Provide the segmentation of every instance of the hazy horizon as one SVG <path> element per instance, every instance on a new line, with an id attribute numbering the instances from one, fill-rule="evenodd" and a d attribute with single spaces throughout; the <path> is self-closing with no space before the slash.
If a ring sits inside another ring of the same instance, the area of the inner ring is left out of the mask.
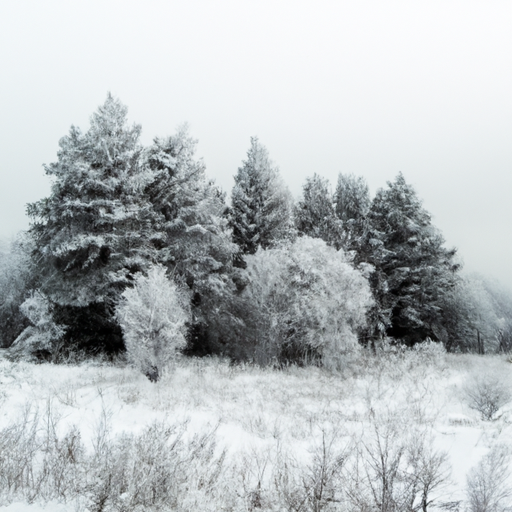
<path id="1" fill-rule="evenodd" d="M 230 195 L 234 175 L 248 151 L 251 136 L 256 135 L 267 148 L 295 198 L 299 196 L 304 179 L 316 173 L 329 179 L 334 188 L 339 172 L 363 175 L 373 193 L 401 172 L 419 195 L 450 248 L 455 246 L 467 269 L 497 278 L 512 289 L 512 269 L 509 262 L 512 251 L 512 203 L 509 198 L 512 187 L 512 4 L 505 2 L 443 2 L 413 3 L 404 1 L 316 2 L 214 2 L 93 2 L 74 4 L 53 0 L 43 3 L 31 1 L 21 3 L 7 2 L 0 6 L 0 61 L 3 77 L 0 100 L 0 179 L 0 239 L 7 239 L 28 226 L 25 205 L 48 195 L 51 186 L 41 164 L 55 162 L 59 139 L 74 125 L 87 130 L 90 116 L 104 101 L 108 90 L 128 106 L 130 121 L 142 124 L 142 143 L 173 133 L 178 125 L 187 121 L 192 136 L 198 139 L 198 156 L 204 158 L 208 174 Z"/>

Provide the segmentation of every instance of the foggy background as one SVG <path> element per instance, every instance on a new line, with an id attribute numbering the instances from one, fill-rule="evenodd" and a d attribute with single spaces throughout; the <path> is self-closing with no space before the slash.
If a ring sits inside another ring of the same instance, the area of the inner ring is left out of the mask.
<path id="1" fill-rule="evenodd" d="M 147 1 L 90 0 L 86 2 L 1 0 L 0 11 L 0 238 L 5 240 L 29 226 L 24 205 L 47 196 L 51 186 L 41 164 L 55 161 L 59 141 L 73 124 L 87 131 L 90 116 L 104 101 L 109 90 L 129 107 L 129 120 L 143 125 L 142 143 L 173 133 L 178 125 L 188 121 L 191 135 L 198 139 L 198 156 L 203 156 L 208 172 L 230 196 L 234 175 L 246 155 L 253 134 L 265 145 L 294 196 L 298 197 L 306 177 L 317 173 L 330 179 L 333 189 L 339 172 L 365 176 L 373 194 L 401 171 L 414 188 L 444 235 L 448 247 L 456 246 L 466 268 L 496 277 L 512 289 L 512 5 L 509 1 L 347 1 L 221 0 Z"/>

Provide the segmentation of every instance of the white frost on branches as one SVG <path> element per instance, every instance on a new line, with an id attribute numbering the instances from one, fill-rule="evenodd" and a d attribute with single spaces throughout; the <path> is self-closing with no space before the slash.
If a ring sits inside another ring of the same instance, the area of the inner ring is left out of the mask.
<path id="1" fill-rule="evenodd" d="M 356 330 L 365 324 L 366 312 L 372 301 L 370 289 L 366 278 L 350 264 L 343 252 L 328 246 L 324 241 L 302 236 L 292 244 L 266 250 L 259 249 L 257 253 L 246 257 L 249 283 L 245 292 L 249 296 L 251 304 L 259 318 L 260 325 L 257 334 L 262 345 L 264 358 L 282 357 L 283 350 L 299 357 L 307 356 L 320 357 L 324 365 L 337 365 L 343 355 L 357 347 Z"/>
<path id="2" fill-rule="evenodd" d="M 185 346 L 185 325 L 189 318 L 189 313 L 186 306 L 186 298 L 175 282 L 167 277 L 165 267 L 158 265 L 151 267 L 146 275 L 140 273 L 136 275 L 134 287 L 126 289 L 122 294 L 122 298 L 116 309 L 116 315 L 123 332 L 128 358 L 136 366 L 152 381 L 157 381 L 163 368 L 167 366 L 176 357 L 177 351 Z"/>
<path id="3" fill-rule="evenodd" d="M 29 360 L 35 352 L 46 351 L 51 352 L 54 347 L 61 339 L 65 333 L 65 328 L 54 321 L 52 311 L 53 306 L 48 297 L 36 289 L 21 305 L 20 308 L 21 313 L 28 319 L 31 324 L 14 340 L 11 350 L 11 354 L 15 357 L 23 356 Z"/>

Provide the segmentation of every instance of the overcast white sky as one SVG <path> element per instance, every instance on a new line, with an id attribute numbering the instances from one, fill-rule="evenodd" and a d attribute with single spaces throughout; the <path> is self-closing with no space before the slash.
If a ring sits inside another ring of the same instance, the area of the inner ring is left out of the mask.
<path id="1" fill-rule="evenodd" d="M 59 140 L 73 124 L 87 130 L 89 117 L 110 91 L 128 105 L 130 120 L 142 124 L 144 144 L 156 136 L 170 135 L 181 122 L 188 122 L 210 175 L 229 193 L 234 175 L 248 149 L 250 136 L 258 135 L 296 197 L 306 177 L 316 172 L 335 184 L 338 172 L 364 175 L 373 193 L 402 171 L 418 193 L 450 246 L 457 247 L 466 267 L 499 278 L 512 289 L 512 1 L 403 1 L 165 0 L 130 1 L 126 0 L 1 0 L 0 9 L 0 237 L 7 238 L 28 226 L 24 205 L 48 195 L 50 185 L 41 165 L 55 160 Z"/>

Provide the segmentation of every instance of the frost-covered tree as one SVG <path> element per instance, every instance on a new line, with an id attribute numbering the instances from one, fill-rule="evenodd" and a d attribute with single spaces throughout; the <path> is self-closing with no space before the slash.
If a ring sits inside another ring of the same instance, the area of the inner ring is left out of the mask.
<path id="1" fill-rule="evenodd" d="M 135 276 L 133 288 L 126 288 L 116 309 L 116 316 L 121 326 L 129 360 L 145 374 L 151 381 L 156 382 L 161 375 L 162 370 L 176 357 L 177 352 L 185 346 L 185 324 L 189 320 L 188 301 L 184 292 L 178 288 L 175 282 L 167 277 L 165 267 L 156 264 L 148 270 L 147 275 L 140 273 Z"/>
<path id="2" fill-rule="evenodd" d="M 32 249 L 31 239 L 21 232 L 12 243 L 6 246 L 6 250 L 0 252 L 0 348 L 9 347 L 28 325 L 28 320 L 20 309 L 21 304 L 29 297 L 31 288 L 36 287 L 37 274 L 31 263 L 30 253 Z"/>
<path id="3" fill-rule="evenodd" d="M 457 291 L 462 308 L 462 314 L 458 319 L 458 334 L 464 337 L 463 344 L 459 347 L 461 348 L 483 354 L 487 352 L 493 352 L 497 351 L 498 345 L 498 337 L 501 321 L 493 295 L 487 287 L 484 279 L 476 275 L 469 275 L 463 277 L 458 283 Z"/>
<path id="4" fill-rule="evenodd" d="M 113 310 L 120 293 L 131 281 L 131 275 L 145 268 L 155 254 L 154 248 L 149 241 L 152 237 L 152 208 L 142 192 L 153 177 L 146 167 L 140 165 L 141 148 L 139 144 L 140 126 L 127 125 L 127 108 L 109 94 L 105 102 L 92 116 L 90 129 L 84 133 L 72 126 L 69 135 L 61 138 L 57 161 L 44 168 L 53 181 L 50 196 L 28 206 L 28 212 L 32 220 L 30 231 L 35 243 L 34 260 L 40 274 L 42 291 L 57 307 L 58 322 L 68 326 L 67 333 L 69 341 L 91 347 L 118 348 L 121 342 L 120 332 L 113 319 Z"/>
<path id="5" fill-rule="evenodd" d="M 267 150 L 256 137 L 251 137 L 251 146 L 247 154 L 247 160 L 245 160 L 235 176 L 235 184 L 232 190 L 230 221 L 233 231 L 233 240 L 240 248 L 243 254 L 254 254 L 259 247 L 266 248 L 273 246 L 278 241 L 291 238 L 294 234 L 293 209 L 293 204 L 290 193 L 280 178 L 278 170 L 271 162 Z"/>
<path id="6" fill-rule="evenodd" d="M 342 245 L 345 250 L 356 251 L 356 260 L 365 261 L 361 254 L 361 238 L 365 231 L 367 225 L 366 221 L 369 211 L 371 202 L 369 194 L 369 189 L 367 184 L 363 177 L 357 177 L 353 175 L 345 175 L 340 173 L 338 179 L 334 197 L 335 208 L 337 217 L 341 221 L 343 230 Z"/>
<path id="7" fill-rule="evenodd" d="M 341 247 L 342 235 L 342 222 L 337 218 L 332 194 L 328 180 L 314 174 L 313 178 L 307 178 L 303 188 L 303 192 L 302 197 L 297 204 L 295 210 L 295 216 L 296 226 L 299 233 L 315 238 L 320 238 L 330 245 L 338 249 Z"/>
<path id="8" fill-rule="evenodd" d="M 191 350 L 196 351 L 210 351 L 218 338 L 222 336 L 224 320 L 228 314 L 226 304 L 234 287 L 230 276 L 233 257 L 237 250 L 232 241 L 225 214 L 226 207 L 223 194 L 212 182 L 206 179 L 204 163 L 194 157 L 196 141 L 190 137 L 184 126 L 175 135 L 165 138 L 157 138 L 144 154 L 145 164 L 151 171 L 154 177 L 146 192 L 153 209 L 152 243 L 157 249 L 157 260 L 187 283 L 192 293 L 193 316 L 190 335 Z"/>
<path id="9" fill-rule="evenodd" d="M 451 350 L 458 350 L 482 353 L 509 352 L 512 348 L 512 298 L 509 293 L 498 284 L 477 274 L 467 274 L 459 277 L 456 287 L 447 297 L 443 306 L 443 315 L 446 320 L 446 326 L 449 332 L 447 348 Z"/>
<path id="10" fill-rule="evenodd" d="M 497 281 L 492 281 L 488 288 L 493 298 L 493 302 L 495 305 L 494 309 L 498 318 L 497 334 L 498 348 L 497 346 L 498 351 L 508 353 L 512 352 L 512 292 L 498 283 Z"/>
<path id="11" fill-rule="evenodd" d="M 22 358 L 26 360 L 49 357 L 54 352 L 55 344 L 61 340 L 65 333 L 65 328 L 55 323 L 53 315 L 53 304 L 39 290 L 35 290 L 30 295 L 20 306 L 20 312 L 27 318 L 30 323 L 16 339 L 8 351 L 10 357 L 16 359 Z"/>
<path id="12" fill-rule="evenodd" d="M 229 276 L 236 247 L 233 243 L 225 214 L 224 196 L 214 184 L 206 179 L 202 162 L 194 158 L 195 143 L 184 127 L 171 137 L 157 138 L 151 146 L 144 148 L 139 144 L 140 126 L 129 126 L 126 118 L 127 108 L 109 94 L 106 101 L 91 118 L 91 127 L 85 134 L 73 126 L 69 135 L 61 140 L 58 161 L 46 167 L 46 171 L 53 179 L 51 196 L 28 207 L 32 220 L 30 234 L 36 246 L 33 261 L 40 270 L 41 290 L 55 306 L 53 310 L 56 322 L 66 326 L 66 338 L 70 344 L 90 349 L 118 350 L 123 347 L 120 328 L 114 316 L 115 305 L 124 289 L 131 286 L 136 272 L 145 271 L 151 263 L 161 263 L 186 282 L 192 291 L 193 315 L 192 330 L 214 334 L 213 322 L 222 325 L 217 316 L 224 299 L 234 286 Z"/>
<path id="13" fill-rule="evenodd" d="M 510 510 L 510 504 L 512 500 L 512 488 L 510 484 L 511 471 L 510 468 L 511 460 L 510 449 L 508 446 L 499 444 L 492 447 L 488 453 L 483 457 L 477 465 L 470 470 L 467 476 L 467 508 L 468 512 L 506 512 Z"/>
<path id="14" fill-rule="evenodd" d="M 455 250 L 445 249 L 443 236 L 431 223 L 431 216 L 422 206 L 413 188 L 405 182 L 404 178 L 400 173 L 394 182 L 388 182 L 388 187 L 378 191 L 373 201 L 368 215 L 369 227 L 364 235 L 363 254 L 367 262 L 373 265 L 375 269 L 370 279 L 377 306 L 373 312 L 373 330 L 393 337 L 410 344 L 429 338 L 442 341 L 445 334 L 442 308 L 446 297 L 455 286 L 458 267 L 454 260 Z"/>
<path id="15" fill-rule="evenodd" d="M 247 256 L 247 284 L 243 293 L 251 309 L 247 324 L 252 330 L 248 329 L 244 336 L 254 347 L 254 355 L 260 362 L 267 363 L 273 360 L 302 362 L 309 358 L 320 360 L 326 365 L 336 365 L 345 354 L 357 346 L 357 330 L 365 324 L 365 314 L 372 301 L 367 279 L 348 262 L 343 252 L 328 246 L 324 241 L 305 236 L 297 239 L 294 243 L 266 250 L 260 248 L 256 254 Z"/>

